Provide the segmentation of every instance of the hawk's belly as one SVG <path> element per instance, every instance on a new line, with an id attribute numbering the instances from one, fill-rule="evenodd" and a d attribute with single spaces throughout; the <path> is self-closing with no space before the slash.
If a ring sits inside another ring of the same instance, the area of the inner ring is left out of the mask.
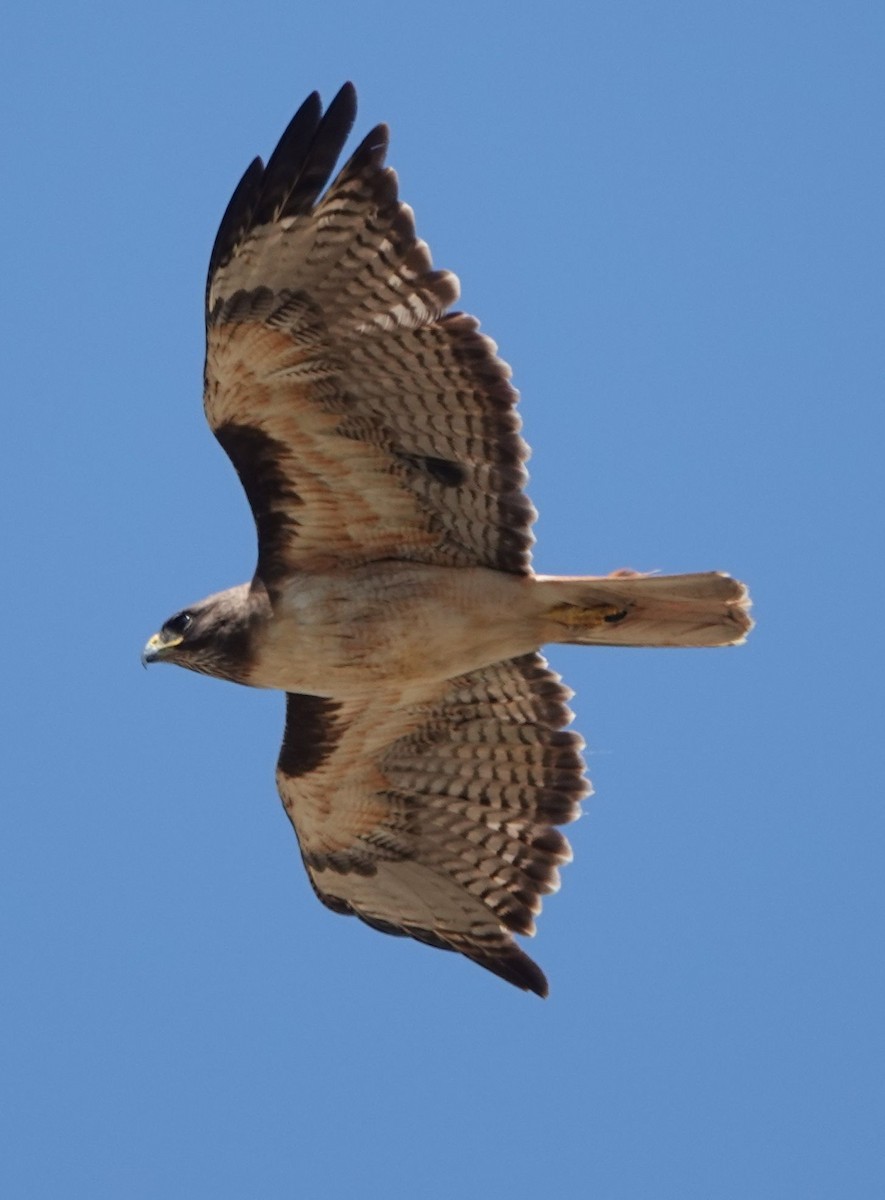
<path id="1" fill-rule="evenodd" d="M 255 686 L 341 697 L 386 683 L 419 684 L 447 679 L 537 648 L 542 642 L 542 629 L 533 580 L 481 568 L 447 568 L 388 562 L 318 575 L 304 575 L 293 581 L 283 598 L 275 603 L 273 614 L 261 638 L 249 682 Z"/>

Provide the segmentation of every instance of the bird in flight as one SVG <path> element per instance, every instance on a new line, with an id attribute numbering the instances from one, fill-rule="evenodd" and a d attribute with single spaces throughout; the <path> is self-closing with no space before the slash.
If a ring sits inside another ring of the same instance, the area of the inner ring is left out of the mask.
<path id="1" fill-rule="evenodd" d="M 325 111 L 316 92 L 301 105 L 270 158 L 249 165 L 223 216 L 210 258 L 206 296 L 205 414 L 239 476 L 257 526 L 257 563 L 252 580 L 179 610 L 145 645 L 144 662 L 167 662 L 223 679 L 286 692 L 285 730 L 277 768 L 278 789 L 317 897 L 335 912 L 355 915 L 376 929 L 458 952 L 522 989 L 546 996 L 548 981 L 512 936 L 533 934 L 543 895 L 556 891 L 571 849 L 558 827 L 576 818 L 587 787 L 580 735 L 568 730 L 570 693 L 539 652 L 544 643 L 639 646 L 718 646 L 742 642 L 751 625 L 746 587 L 726 574 L 539 576 L 530 567 L 534 509 L 524 493 L 526 456 L 509 369 L 472 316 L 451 310 L 460 290 L 454 274 L 435 269 L 385 159 L 389 135 L 384 124 L 372 130 L 328 185 L 356 116 L 356 90 L 346 83 Z"/>

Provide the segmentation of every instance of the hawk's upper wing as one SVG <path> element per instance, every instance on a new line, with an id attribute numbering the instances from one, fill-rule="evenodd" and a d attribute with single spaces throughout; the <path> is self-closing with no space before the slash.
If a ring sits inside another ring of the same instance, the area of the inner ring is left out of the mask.
<path id="1" fill-rule="evenodd" d="M 258 573 L 270 587 L 296 569 L 316 569 L 389 557 L 453 565 L 485 565 L 521 574 L 528 569 L 533 509 L 523 492 L 527 451 L 521 438 L 509 370 L 471 316 L 443 313 L 459 294 L 456 277 L 433 269 L 427 246 L 416 237 L 411 210 L 398 201 L 396 175 L 383 164 L 389 133 L 380 125 L 364 140 L 323 197 L 319 199 L 351 126 L 356 106 L 354 88 L 347 84 L 324 113 L 314 93 L 297 113 L 267 164 L 255 159 L 234 193 L 213 247 L 208 278 L 205 407 L 209 423 L 239 473 L 256 520 L 259 543 Z"/>
<path id="2" fill-rule="evenodd" d="M 546 995 L 546 980 L 538 967 L 515 943 L 510 933 L 532 934 L 542 895 L 558 888 L 558 866 L 571 858 L 568 842 L 554 826 L 573 820 L 587 791 L 579 735 L 563 730 L 570 720 L 569 693 L 539 654 L 528 654 L 446 682 L 438 696 L 417 704 L 388 691 L 368 703 L 344 703 L 303 695 L 288 695 L 286 731 L 277 771 L 278 790 L 298 836 L 311 881 L 320 899 L 336 912 L 354 914 L 384 932 L 407 935 L 437 947 L 455 950 L 522 988 Z"/>

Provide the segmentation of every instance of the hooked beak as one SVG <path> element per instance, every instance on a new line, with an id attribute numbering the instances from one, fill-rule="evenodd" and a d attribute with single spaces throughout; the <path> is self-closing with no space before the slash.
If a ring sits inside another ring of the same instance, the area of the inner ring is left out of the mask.
<path id="1" fill-rule="evenodd" d="M 141 662 L 144 667 L 151 663 L 163 660 L 165 652 L 174 648 L 183 640 L 181 636 L 174 636 L 168 639 L 164 639 L 161 633 L 157 633 L 151 637 L 145 646 L 141 656 Z"/>

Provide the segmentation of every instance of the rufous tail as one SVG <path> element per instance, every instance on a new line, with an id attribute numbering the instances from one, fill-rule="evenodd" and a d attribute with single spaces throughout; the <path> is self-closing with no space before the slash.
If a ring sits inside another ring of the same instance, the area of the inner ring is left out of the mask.
<path id="1" fill-rule="evenodd" d="M 753 624 L 749 614 L 751 603 L 746 586 L 728 575 L 716 572 L 676 575 L 643 575 L 627 571 L 604 577 L 538 577 L 538 583 L 549 591 L 544 598 L 545 616 L 550 626 L 545 640 L 552 642 L 619 646 L 702 647 L 743 643 Z"/>

